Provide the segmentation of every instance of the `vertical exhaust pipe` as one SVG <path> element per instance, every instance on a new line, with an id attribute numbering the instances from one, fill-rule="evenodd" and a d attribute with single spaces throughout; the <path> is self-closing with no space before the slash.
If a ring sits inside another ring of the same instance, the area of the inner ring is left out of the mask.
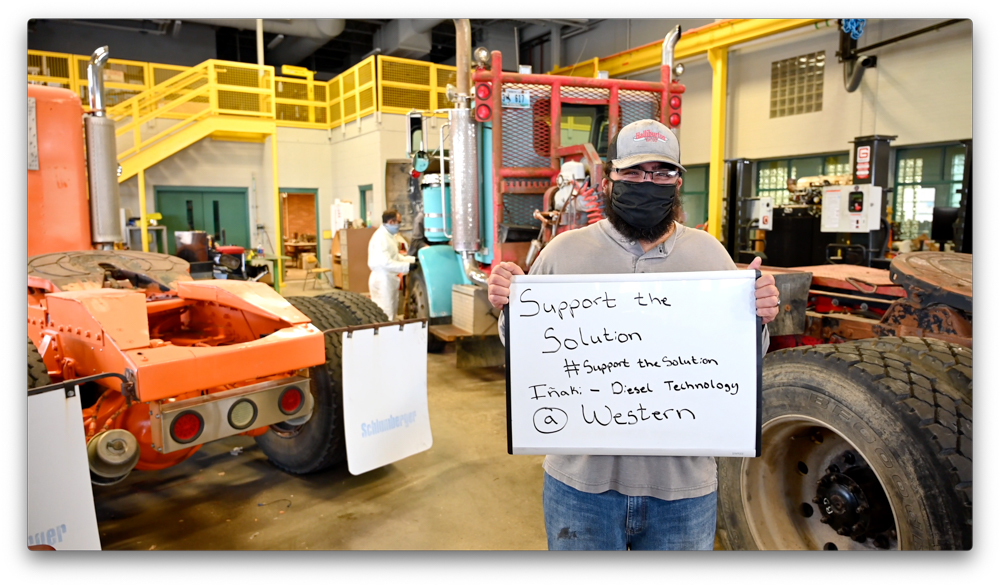
<path id="1" fill-rule="evenodd" d="M 453 19 L 456 30 L 456 83 L 459 96 L 458 105 L 461 108 L 467 108 L 470 88 L 469 75 L 471 64 L 471 27 L 469 19 Z"/>
<path id="2" fill-rule="evenodd" d="M 108 47 L 104 46 L 96 50 L 89 61 L 87 73 L 91 112 L 84 119 L 86 142 L 92 240 L 95 248 L 110 250 L 114 248 L 114 243 L 123 241 L 119 210 L 121 206 L 118 179 L 117 152 L 114 121 L 106 117 L 103 68 L 109 56 Z"/>
<path id="3" fill-rule="evenodd" d="M 669 67 L 672 75 L 672 71 L 674 63 L 674 53 L 675 47 L 679 40 L 681 35 L 681 28 L 678 24 L 672 31 L 665 36 L 662 48 L 662 53 L 661 66 L 665 66 Z"/>
<path id="4" fill-rule="evenodd" d="M 480 204 L 476 125 L 469 107 L 469 76 L 471 61 L 471 27 L 468 19 L 454 19 L 456 31 L 456 79 L 458 95 L 455 108 L 448 112 L 452 139 L 452 172 L 453 248 L 462 256 L 465 273 L 474 284 L 485 285 L 487 277 L 479 268 L 474 256 L 480 247 Z"/>

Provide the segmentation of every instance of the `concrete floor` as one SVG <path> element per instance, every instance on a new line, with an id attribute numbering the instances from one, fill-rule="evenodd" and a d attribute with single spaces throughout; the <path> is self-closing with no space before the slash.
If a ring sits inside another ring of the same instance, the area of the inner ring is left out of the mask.
<path id="1" fill-rule="evenodd" d="M 502 369 L 456 370 L 454 350 L 449 348 L 442 354 L 428 354 L 428 403 L 434 444 L 429 450 L 360 476 L 350 475 L 345 464 L 318 474 L 299 477 L 282 472 L 271 465 L 251 437 L 238 436 L 206 445 L 182 464 L 159 472 L 135 471 L 119 485 L 94 488 L 98 524 L 104 550 L 545 550 L 546 544 L 541 503 L 542 477 L 541 456 L 511 456 L 506 453 L 505 375 Z M 287 296 L 320 294 L 324 290 L 304 290 L 292 269 L 282 293 Z"/>

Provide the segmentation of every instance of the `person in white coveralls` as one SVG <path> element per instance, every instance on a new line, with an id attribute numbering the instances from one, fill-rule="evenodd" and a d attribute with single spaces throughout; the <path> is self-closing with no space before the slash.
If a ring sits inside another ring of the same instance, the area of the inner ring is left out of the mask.
<path id="1" fill-rule="evenodd" d="M 401 254 L 397 237 L 400 225 L 400 215 L 394 208 L 382 213 L 382 225 L 374 233 L 369 243 L 368 252 L 368 265 L 371 270 L 369 281 L 369 291 L 372 299 L 386 314 L 389 320 L 396 320 L 400 282 L 400 274 L 408 274 L 411 265 L 417 261 L 415 257 Z"/>

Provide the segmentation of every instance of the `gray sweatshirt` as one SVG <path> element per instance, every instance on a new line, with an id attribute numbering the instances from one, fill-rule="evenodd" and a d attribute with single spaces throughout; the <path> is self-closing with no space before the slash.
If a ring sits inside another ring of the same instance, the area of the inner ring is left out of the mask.
<path id="1" fill-rule="evenodd" d="M 562 233 L 544 248 L 530 270 L 530 274 L 609 274 L 731 270 L 737 267 L 721 243 L 708 233 L 676 224 L 674 232 L 664 243 L 644 253 L 640 244 L 624 237 L 605 219 L 591 226 Z M 547 455 L 543 464 L 544 470 L 552 477 L 581 491 L 595 493 L 613 490 L 632 496 L 650 496 L 666 500 L 699 497 L 713 492 L 717 487 L 716 462 L 712 457 L 563 455 Z M 763 333 L 763 349 L 767 348 L 769 340 L 766 327 Z M 505 332 L 501 315 L 500 332 Z"/>

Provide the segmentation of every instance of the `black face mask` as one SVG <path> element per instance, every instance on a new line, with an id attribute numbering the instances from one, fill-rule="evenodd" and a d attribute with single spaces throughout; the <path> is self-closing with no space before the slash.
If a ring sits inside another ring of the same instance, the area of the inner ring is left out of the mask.
<path id="1" fill-rule="evenodd" d="M 612 181 L 611 199 L 611 206 L 614 210 L 615 214 L 628 224 L 639 229 L 649 229 L 659 224 L 667 218 L 672 216 L 676 199 L 676 184 L 659 185 L 651 182 L 631 183 L 620 181 Z"/>

